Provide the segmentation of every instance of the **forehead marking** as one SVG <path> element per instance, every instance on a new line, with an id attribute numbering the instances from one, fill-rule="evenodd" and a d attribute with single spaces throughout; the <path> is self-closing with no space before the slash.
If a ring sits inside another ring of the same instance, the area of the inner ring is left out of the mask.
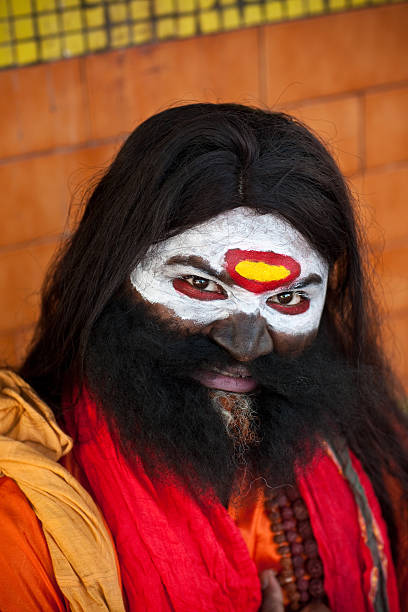
<path id="1" fill-rule="evenodd" d="M 238 249 L 232 249 L 227 252 L 225 256 L 226 269 L 236 284 L 247 290 L 257 294 L 280 287 L 285 286 L 298 277 L 301 271 L 301 267 L 299 263 L 291 257 L 270 251 L 266 252 L 258 251 L 249 251 Z"/>

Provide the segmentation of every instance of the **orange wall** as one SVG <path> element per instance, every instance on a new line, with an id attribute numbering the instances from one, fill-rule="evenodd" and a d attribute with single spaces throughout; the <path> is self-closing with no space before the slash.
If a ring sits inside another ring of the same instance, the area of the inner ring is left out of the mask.
<path id="1" fill-rule="evenodd" d="M 407 379 L 408 371 L 408 208 L 405 195 L 408 182 L 408 61 L 408 8 L 405 3 L 335 15 L 260 27 L 187 40 L 133 48 L 0 73 L 0 114 L 2 141 L 0 165 L 3 223 L 0 239 L 0 349 L 6 360 L 15 364 L 21 358 L 38 312 L 38 293 L 45 270 L 63 232 L 69 203 L 76 198 L 87 179 L 111 159 L 124 135 L 144 118 L 170 104 L 188 101 L 238 101 L 286 109 L 302 118 L 328 141 L 359 195 L 372 244 L 386 249 L 376 273 L 384 285 L 384 294 L 389 312 L 387 344 L 399 372 Z"/>

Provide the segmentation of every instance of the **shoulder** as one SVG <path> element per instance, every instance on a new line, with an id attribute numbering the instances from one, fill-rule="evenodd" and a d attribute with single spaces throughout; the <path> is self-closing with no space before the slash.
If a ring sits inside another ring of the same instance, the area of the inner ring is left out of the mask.
<path id="1" fill-rule="evenodd" d="M 64 611 L 68 609 L 65 600 L 56 583 L 49 552 L 41 526 L 29 502 L 16 483 L 10 478 L 3 476 L 0 481 L 0 611 L 5 612 L 12 612 L 18 609 L 27 612 L 39 612 Z"/>

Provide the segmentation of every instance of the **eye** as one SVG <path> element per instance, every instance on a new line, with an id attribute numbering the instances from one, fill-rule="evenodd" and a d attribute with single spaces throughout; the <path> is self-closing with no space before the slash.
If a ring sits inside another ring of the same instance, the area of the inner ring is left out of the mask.
<path id="1" fill-rule="evenodd" d="M 215 282 L 205 278 L 191 275 L 192 276 L 186 276 L 179 278 L 173 280 L 173 287 L 178 291 L 194 299 L 198 299 L 203 301 L 207 301 L 225 299 L 227 297 L 223 288 Z"/>
<path id="2" fill-rule="evenodd" d="M 283 292 L 271 297 L 267 301 L 267 305 L 282 313 L 291 315 L 300 314 L 308 310 L 311 300 L 301 293 L 292 291 L 287 292 Z"/>

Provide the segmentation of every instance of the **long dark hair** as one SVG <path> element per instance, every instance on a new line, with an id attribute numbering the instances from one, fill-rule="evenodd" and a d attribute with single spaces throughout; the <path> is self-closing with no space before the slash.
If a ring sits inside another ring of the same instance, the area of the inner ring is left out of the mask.
<path id="1" fill-rule="evenodd" d="M 69 378 L 79 382 L 82 378 L 84 360 L 92 327 L 112 298 L 121 291 L 130 273 L 151 245 L 226 211 L 242 205 L 263 213 L 277 213 L 291 223 L 330 264 L 330 277 L 324 316 L 333 340 L 346 361 L 358 368 L 363 365 L 373 367 L 372 393 L 361 395 L 361 410 L 365 417 L 365 431 L 348 431 L 348 444 L 361 460 L 370 476 L 388 522 L 392 524 L 391 507 L 383 485 L 384 470 L 392 470 L 408 491 L 408 462 L 394 431 L 406 427 L 405 418 L 399 408 L 395 381 L 383 354 L 376 305 L 371 293 L 363 258 L 364 250 L 349 190 L 335 162 L 322 142 L 303 125 L 291 116 L 233 104 L 194 104 L 166 110 L 144 122 L 127 139 L 116 158 L 90 196 L 78 228 L 62 249 L 49 272 L 44 285 L 41 314 L 31 348 L 20 372 L 58 413 L 63 383 Z"/>

